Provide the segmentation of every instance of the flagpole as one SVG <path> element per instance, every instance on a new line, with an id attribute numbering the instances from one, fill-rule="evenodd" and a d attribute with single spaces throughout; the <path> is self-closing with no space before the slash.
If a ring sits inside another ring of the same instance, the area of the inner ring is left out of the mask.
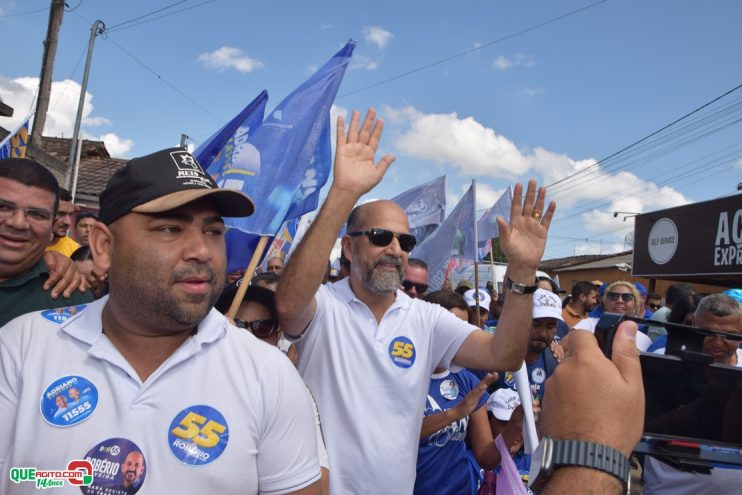
<path id="1" fill-rule="evenodd" d="M 240 285 L 229 309 L 226 315 L 233 322 L 246 293 L 250 281 L 259 261 L 263 254 L 266 248 L 269 236 L 261 236 L 243 277 L 243 281 Z"/>
<path id="2" fill-rule="evenodd" d="M 474 284 L 475 294 L 477 325 L 478 327 L 482 327 L 480 318 L 479 305 L 480 301 L 478 267 L 478 254 L 477 250 L 478 246 L 478 236 L 476 212 L 476 183 L 475 179 L 472 179 L 472 185 L 473 199 L 472 206 L 473 212 L 472 219 L 474 226 L 473 231 L 474 237 L 473 241 L 474 251 L 474 273 L 475 282 Z"/>

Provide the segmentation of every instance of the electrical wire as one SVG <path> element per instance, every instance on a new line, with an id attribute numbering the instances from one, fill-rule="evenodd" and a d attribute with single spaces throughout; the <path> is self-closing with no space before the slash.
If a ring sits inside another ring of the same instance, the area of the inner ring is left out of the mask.
<path id="1" fill-rule="evenodd" d="M 149 19 L 143 20 L 142 21 L 124 26 L 117 27 L 114 31 L 117 31 L 134 27 L 147 23 L 151 22 L 196 8 L 204 5 L 216 2 L 218 0 L 207 0 L 166 14 Z M 111 29 L 108 30 L 111 32 Z"/>
<path id="2" fill-rule="evenodd" d="M 503 42 L 561 20 L 593 8 L 609 0 L 600 0 L 586 6 L 566 13 L 529 27 L 475 47 L 424 65 L 357 89 L 337 96 L 336 99 L 338 99 L 364 91 L 405 77 L 445 63 L 483 49 Z"/>
<path id="3" fill-rule="evenodd" d="M 177 5 L 184 3 L 189 0 L 181 0 L 165 6 L 154 11 L 136 17 L 120 23 L 114 25 L 109 28 L 109 31 L 125 25 L 145 18 L 157 13 L 162 12 L 171 8 Z"/>
<path id="4" fill-rule="evenodd" d="M 43 8 L 34 10 L 21 13 L 13 14 L 4 14 L 0 15 L 0 18 L 6 18 L 17 17 L 34 14 L 37 13 L 44 11 L 48 11 L 50 7 L 45 7 Z"/>

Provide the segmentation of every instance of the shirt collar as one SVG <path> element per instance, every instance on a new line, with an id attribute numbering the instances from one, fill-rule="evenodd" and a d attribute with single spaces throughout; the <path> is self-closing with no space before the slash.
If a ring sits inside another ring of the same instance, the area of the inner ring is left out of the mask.
<path id="1" fill-rule="evenodd" d="M 340 300 L 347 304 L 355 301 L 361 304 L 365 305 L 367 304 L 358 298 L 350 286 L 350 277 L 347 277 L 331 285 L 333 289 Z M 387 311 L 388 312 L 397 308 L 404 309 L 409 309 L 412 299 L 405 292 L 398 288 L 395 295 L 395 300 Z"/>

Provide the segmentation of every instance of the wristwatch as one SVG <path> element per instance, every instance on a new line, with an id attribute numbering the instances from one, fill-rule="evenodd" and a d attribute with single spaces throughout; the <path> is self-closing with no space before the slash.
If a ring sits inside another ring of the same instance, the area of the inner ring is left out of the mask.
<path id="1" fill-rule="evenodd" d="M 543 437 L 532 457 L 529 475 L 529 488 L 537 494 L 551 477 L 555 469 L 568 466 L 579 467 L 586 467 L 605 472 L 614 476 L 622 483 L 625 493 L 629 493 L 630 485 L 630 464 L 628 458 L 620 452 L 610 447 L 595 443 L 576 440 L 558 440 L 547 437 Z"/>
<path id="2" fill-rule="evenodd" d="M 519 295 L 526 294 L 532 294 L 538 289 L 538 285 L 531 285 L 529 286 L 522 283 L 513 282 L 507 275 L 506 280 L 506 288 L 513 294 Z"/>

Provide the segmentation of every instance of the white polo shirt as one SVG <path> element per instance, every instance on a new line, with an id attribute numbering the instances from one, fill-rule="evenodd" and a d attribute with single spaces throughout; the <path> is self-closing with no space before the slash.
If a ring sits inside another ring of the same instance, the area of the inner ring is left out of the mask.
<path id="1" fill-rule="evenodd" d="M 37 493 L 32 481 L 12 482 L 9 476 L 13 467 L 35 467 L 48 470 L 64 470 L 71 459 L 89 460 L 95 471 L 94 485 L 82 487 L 83 493 L 114 495 L 151 494 L 192 494 L 200 493 L 280 494 L 297 490 L 320 479 L 313 414 L 304 383 L 290 362 L 279 350 L 228 324 L 226 318 L 213 309 L 188 339 L 144 382 L 102 332 L 101 314 L 107 297 L 76 311 L 53 310 L 23 315 L 0 330 L 0 494 Z M 135 450 L 144 456 L 144 468 L 130 475 L 137 478 L 132 486 L 123 485 L 127 456 Z M 65 483 L 53 493 L 80 493 L 80 487 Z"/>
<path id="2" fill-rule="evenodd" d="M 362 493 L 401 494 L 412 493 L 415 479 L 417 449 L 430 376 L 436 364 L 448 365 L 465 339 L 476 327 L 462 321 L 440 306 L 410 298 L 398 289 L 395 301 L 378 324 L 369 308 L 354 295 L 347 278 L 339 282 L 321 286 L 316 294 L 317 314 L 297 344 L 300 357 L 298 368 L 312 392 L 318 405 L 330 463 L 330 489 L 333 494 L 357 494 Z"/>

